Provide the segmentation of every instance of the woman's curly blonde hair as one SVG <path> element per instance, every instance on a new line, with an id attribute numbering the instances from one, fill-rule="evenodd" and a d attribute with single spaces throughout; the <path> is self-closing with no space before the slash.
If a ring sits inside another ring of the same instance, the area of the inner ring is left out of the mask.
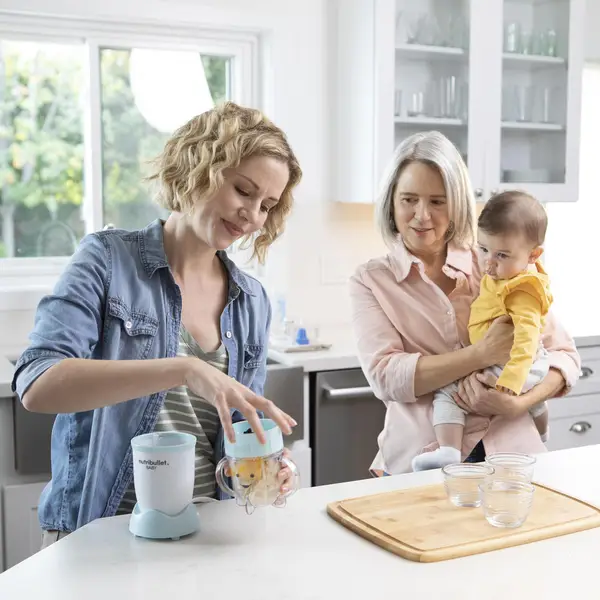
<path id="1" fill-rule="evenodd" d="M 186 212 L 193 210 L 193 192 L 204 198 L 215 193 L 223 183 L 223 170 L 230 168 L 236 168 L 242 160 L 254 156 L 265 156 L 272 157 L 287 164 L 289 171 L 289 180 L 279 201 L 269 212 L 263 228 L 243 241 L 249 244 L 253 241 L 253 258 L 257 258 L 260 263 L 264 263 L 268 247 L 283 233 L 285 220 L 291 211 L 293 200 L 292 190 L 301 181 L 302 171 L 283 131 L 275 125 L 259 110 L 243 107 L 231 102 L 226 102 L 193 118 L 175 132 L 167 142 L 162 153 L 154 162 L 155 170 L 147 179 L 157 183 L 159 188 L 157 199 L 160 205 L 171 211 Z"/>

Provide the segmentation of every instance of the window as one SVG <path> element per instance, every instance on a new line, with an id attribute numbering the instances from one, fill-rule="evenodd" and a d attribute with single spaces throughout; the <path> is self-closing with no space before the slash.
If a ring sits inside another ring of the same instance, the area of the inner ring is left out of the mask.
<path id="1" fill-rule="evenodd" d="M 101 78 L 103 225 L 113 224 L 128 229 L 141 228 L 162 213 L 149 196 L 148 189 L 143 180 L 148 174 L 148 162 L 160 152 L 172 131 L 198 112 L 197 107 L 229 98 L 231 88 L 229 80 L 230 57 L 202 55 L 195 52 L 185 51 L 101 48 L 100 52 Z"/>
<path id="2" fill-rule="evenodd" d="M 547 208 L 549 224 L 546 239 L 545 263 L 551 280 L 554 298 L 554 310 L 571 335 L 576 336 L 600 335 L 600 315 L 597 309 L 597 300 L 600 290 L 598 282 L 588 267 L 594 262 L 596 253 L 595 242 L 600 214 L 600 204 L 597 199 L 600 186 L 600 174 L 597 163 L 597 144 L 600 137 L 600 115 L 598 111 L 598 102 L 600 98 L 600 63 L 587 63 L 583 71 L 581 120 L 579 197 L 577 202 L 561 203 L 548 203 Z"/>
<path id="3" fill-rule="evenodd" d="M 108 226 L 136 229 L 165 214 L 153 200 L 150 188 L 145 182 L 150 160 L 159 154 L 168 136 L 189 118 L 225 99 L 256 106 L 258 102 L 256 81 L 257 38 L 251 34 L 137 25 L 45 19 L 41 21 L 17 15 L 5 18 L 0 28 L 0 269 L 2 277 L 26 270 L 31 274 L 61 269 L 84 234 Z"/>
<path id="4" fill-rule="evenodd" d="M 0 46 L 0 257 L 62 256 L 71 254 L 84 229 L 80 216 L 83 194 L 83 117 L 81 101 L 84 86 L 83 65 L 85 53 L 83 46 L 3 40 Z"/>

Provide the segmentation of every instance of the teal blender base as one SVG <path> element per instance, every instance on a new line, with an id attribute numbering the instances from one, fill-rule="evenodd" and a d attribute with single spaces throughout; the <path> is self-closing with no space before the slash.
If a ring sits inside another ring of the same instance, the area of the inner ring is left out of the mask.
<path id="1" fill-rule="evenodd" d="M 141 510 L 137 502 L 130 518 L 129 527 L 130 532 L 136 536 L 151 539 L 169 539 L 177 540 L 181 537 L 188 535 L 195 532 L 199 529 L 199 520 L 195 505 L 190 503 L 181 513 L 171 516 L 156 510 Z"/>

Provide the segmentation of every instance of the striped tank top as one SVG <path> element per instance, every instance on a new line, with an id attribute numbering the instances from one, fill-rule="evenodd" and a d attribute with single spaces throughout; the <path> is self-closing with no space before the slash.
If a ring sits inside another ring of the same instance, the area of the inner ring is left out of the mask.
<path id="1" fill-rule="evenodd" d="M 218 412 L 214 406 L 192 392 L 185 385 L 167 391 L 154 431 L 175 431 L 189 433 L 196 436 L 195 480 L 193 498 L 194 502 L 201 498 L 216 498 L 215 464 L 213 452 L 219 424 Z M 226 350 L 223 345 L 213 352 L 204 352 L 182 324 L 180 334 L 178 356 L 194 356 L 209 363 L 223 372 L 228 373 L 228 358 Z M 116 514 L 128 514 L 132 512 L 136 501 L 133 481 L 125 494 Z"/>

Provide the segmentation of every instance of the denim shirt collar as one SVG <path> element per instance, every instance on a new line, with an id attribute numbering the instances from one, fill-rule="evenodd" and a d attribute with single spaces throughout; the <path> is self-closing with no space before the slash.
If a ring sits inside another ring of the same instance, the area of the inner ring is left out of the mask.
<path id="1" fill-rule="evenodd" d="M 149 278 L 151 278 L 158 269 L 163 268 L 169 268 L 164 246 L 163 228 L 164 220 L 157 219 L 138 232 L 139 240 L 140 256 L 142 263 Z M 247 275 L 243 273 L 227 255 L 226 251 L 218 250 L 217 255 L 225 267 L 229 276 L 230 286 L 229 294 L 231 299 L 238 296 L 240 290 L 248 295 L 253 296 L 257 295 L 252 290 Z"/>

